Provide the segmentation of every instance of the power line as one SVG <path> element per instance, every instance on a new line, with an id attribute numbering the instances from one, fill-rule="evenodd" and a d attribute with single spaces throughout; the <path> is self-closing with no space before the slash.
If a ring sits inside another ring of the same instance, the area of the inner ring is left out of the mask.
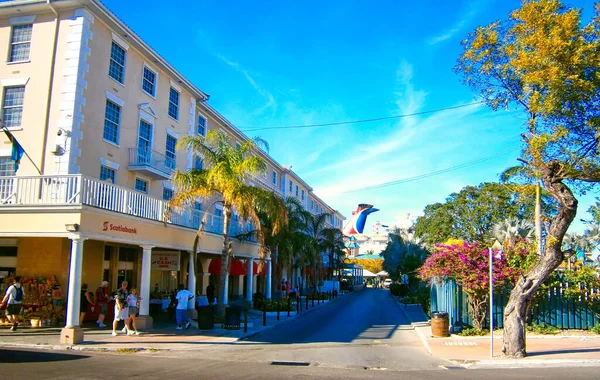
<path id="1" fill-rule="evenodd" d="M 475 160 L 463 163 L 458 165 L 419 175 L 402 179 L 387 182 L 383 183 L 350 190 L 341 193 L 350 193 L 363 191 L 397 185 L 422 179 L 431 177 L 453 171 L 460 169 L 493 159 L 510 153 L 521 149 L 519 148 L 513 149 Z"/>
<path id="2" fill-rule="evenodd" d="M 413 113 L 366 119 L 353 120 L 336 122 L 316 124 L 300 125 L 280 126 L 253 128 L 247 129 L 242 127 L 239 129 L 245 132 L 278 129 L 290 129 L 311 128 L 342 125 L 363 123 L 402 118 L 416 116 L 462 108 L 485 103 L 483 101 L 476 102 L 460 105 L 424 111 Z"/>

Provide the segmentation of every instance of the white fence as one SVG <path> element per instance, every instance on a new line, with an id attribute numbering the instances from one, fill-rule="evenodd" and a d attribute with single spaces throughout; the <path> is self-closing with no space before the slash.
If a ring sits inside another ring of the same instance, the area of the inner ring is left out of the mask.
<path id="1" fill-rule="evenodd" d="M 0 210 L 4 207 L 74 206 L 85 205 L 152 220 L 164 222 L 167 209 L 168 201 L 151 197 L 145 194 L 123 187 L 81 175 L 62 175 L 60 176 L 2 177 L 0 177 Z M 180 210 L 171 210 L 166 223 L 197 229 L 206 212 L 195 210 L 191 209 Z M 223 217 L 211 214 L 207 214 L 205 221 L 204 231 L 223 234 Z M 251 226 L 237 221 L 231 221 L 229 234 L 235 235 L 249 230 Z"/>

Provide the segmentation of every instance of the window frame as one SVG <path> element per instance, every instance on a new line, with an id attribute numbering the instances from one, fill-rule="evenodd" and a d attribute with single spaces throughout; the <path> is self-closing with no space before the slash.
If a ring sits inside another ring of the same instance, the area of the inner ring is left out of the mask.
<path id="1" fill-rule="evenodd" d="M 103 139 L 104 141 L 114 145 L 119 146 L 120 136 L 120 124 L 122 117 L 122 106 L 107 98 L 105 106 L 104 124 L 103 133 Z M 118 110 L 118 121 L 116 122 L 107 119 L 107 111 L 109 103 L 116 107 Z M 107 138 L 106 135 L 107 122 L 111 123 L 116 125 L 116 141 L 113 141 Z"/>
<path id="2" fill-rule="evenodd" d="M 291 193 L 293 190 L 293 182 L 291 179 L 289 182 L 289 192 Z"/>
<path id="3" fill-rule="evenodd" d="M 0 178 L 5 177 L 11 177 L 16 175 L 16 171 L 14 169 L 14 162 L 10 156 L 1 155 L 0 158 Z M 9 173 L 11 174 L 6 174 Z"/>
<path id="4" fill-rule="evenodd" d="M 179 122 L 179 111 L 181 100 L 181 92 L 172 86 L 170 86 L 169 96 L 168 111 L 168 116 L 174 120 Z M 177 94 L 177 103 L 175 104 L 172 100 L 171 96 L 173 93 Z M 175 110 L 175 116 L 171 115 L 172 106 Z"/>
<path id="5" fill-rule="evenodd" d="M 13 64 L 18 63 L 29 62 L 31 53 L 31 45 L 33 30 L 33 23 L 27 23 L 25 24 L 16 24 L 11 26 L 9 49 L 7 60 L 7 63 Z M 25 45 L 26 44 L 28 45 L 27 54 L 27 58 L 18 60 L 13 60 L 13 56 L 14 50 L 15 45 Z M 29 40 L 23 41 L 15 42 L 15 29 L 23 27 L 29 27 Z"/>
<path id="6" fill-rule="evenodd" d="M 162 197 L 163 201 L 167 201 L 168 202 L 174 196 L 174 192 L 172 188 L 169 188 L 165 186 L 163 188 L 163 192 Z M 170 197 L 168 199 L 164 196 L 169 193 L 170 193 Z"/>
<path id="7" fill-rule="evenodd" d="M 177 165 L 176 147 L 178 140 L 178 139 L 170 134 L 167 133 L 167 135 L 165 143 L 165 156 L 167 160 L 167 162 L 165 162 L 165 165 L 171 169 L 173 171 L 176 169 Z M 169 143 L 170 139 L 174 140 L 173 150 L 172 152 L 168 149 L 170 144 Z M 168 160 L 172 160 L 172 167 L 168 164 Z M 171 153 L 173 157 L 169 157 Z"/>
<path id="8" fill-rule="evenodd" d="M 206 117 L 200 113 L 199 112 L 196 121 L 196 134 L 197 134 L 203 137 L 206 137 L 207 132 L 208 128 L 208 121 L 207 117 Z M 203 134 L 199 132 L 200 123 L 200 119 L 202 119 L 204 120 L 204 124 L 202 128 L 203 128 L 204 132 Z"/>
<path id="9" fill-rule="evenodd" d="M 141 84 L 141 90 L 145 93 L 150 96 L 154 99 L 156 99 L 157 88 L 158 84 L 158 79 L 159 75 L 158 72 L 146 64 L 144 64 L 143 67 L 142 71 Z M 146 82 L 150 83 L 150 82 L 146 80 L 145 75 L 146 70 L 147 70 L 154 75 L 154 83 L 151 83 L 152 84 L 153 88 L 153 92 L 151 93 L 147 91 L 144 88 L 145 81 Z"/>
<path id="10" fill-rule="evenodd" d="M 125 76 L 127 60 L 127 49 L 113 39 L 111 42 L 108 76 L 115 81 L 124 86 L 125 80 Z M 113 46 L 115 46 L 123 51 L 123 62 L 122 64 L 116 61 L 113 57 Z M 113 66 L 113 63 L 119 67 L 121 71 L 120 73 L 121 79 L 116 78 L 111 75 L 112 70 Z"/>
<path id="11" fill-rule="evenodd" d="M 24 109 L 25 97 L 26 85 L 24 84 L 22 85 L 11 85 L 3 86 L 2 91 L 2 104 L 1 102 L 2 110 L 2 118 L 3 124 L 6 128 L 10 130 L 19 129 L 23 129 L 23 123 Z M 18 88 L 22 88 L 22 101 L 20 105 L 15 105 L 7 106 L 6 104 L 7 96 L 7 91 L 11 89 L 16 89 Z M 17 109 L 21 109 L 20 117 L 20 121 L 19 125 L 10 125 L 7 123 L 7 119 L 6 115 L 8 110 L 14 110 Z"/>
<path id="12" fill-rule="evenodd" d="M 106 180 L 110 179 L 113 181 L 109 183 L 115 184 L 116 182 L 116 170 L 109 167 L 105 165 L 100 165 L 100 169 L 99 180 L 102 181 L 109 182 Z M 112 176 L 104 178 L 102 178 L 103 176 L 103 170 L 108 173 L 112 173 Z"/>
<path id="13" fill-rule="evenodd" d="M 276 186 L 277 184 L 277 173 L 274 169 L 273 171 L 272 178 L 272 184 Z"/>
<path id="14" fill-rule="evenodd" d="M 134 184 L 134 190 L 141 193 L 145 194 L 149 194 L 150 186 L 150 185 L 149 181 L 139 177 L 135 177 Z M 143 189 L 139 189 L 138 186 L 138 182 L 141 183 L 145 184 L 145 190 Z"/>

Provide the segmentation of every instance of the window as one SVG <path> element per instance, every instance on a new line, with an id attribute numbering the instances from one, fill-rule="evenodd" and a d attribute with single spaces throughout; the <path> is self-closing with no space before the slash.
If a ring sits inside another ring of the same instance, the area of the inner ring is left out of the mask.
<path id="1" fill-rule="evenodd" d="M 304 190 L 302 190 L 301 193 L 301 200 L 304 200 L 305 194 Z"/>
<path id="2" fill-rule="evenodd" d="M 157 76 L 155 72 L 148 68 L 149 67 L 144 66 L 143 70 L 142 83 L 142 90 L 148 94 L 154 97 L 155 95 L 156 86 L 156 82 Z"/>
<path id="3" fill-rule="evenodd" d="M 11 43 L 10 50 L 9 62 L 18 62 L 25 61 L 29 60 L 30 49 L 32 33 L 32 23 L 27 25 L 16 25 L 12 27 Z"/>
<path id="4" fill-rule="evenodd" d="M 207 121 L 205 117 L 199 114 L 198 116 L 197 131 L 198 134 L 205 137 L 206 135 L 206 125 Z"/>
<path id="5" fill-rule="evenodd" d="M 169 135 L 167 135 L 166 144 L 166 166 L 171 169 L 174 170 L 176 167 L 176 151 L 177 139 Z"/>
<path id="6" fill-rule="evenodd" d="M 179 100 L 180 94 L 175 89 L 171 87 L 170 89 L 169 100 L 168 115 L 173 118 L 173 119 L 178 120 L 178 116 Z"/>
<path id="7" fill-rule="evenodd" d="M 144 180 L 136 178 L 135 181 L 135 190 L 138 191 L 145 193 L 148 193 L 148 182 Z"/>
<path id="8" fill-rule="evenodd" d="M 8 128 L 19 128 L 22 126 L 22 122 L 24 98 L 25 86 L 17 86 L 13 87 L 4 87 L 3 106 L 3 115 L 2 119 L 4 122 L 4 126 Z"/>
<path id="9" fill-rule="evenodd" d="M 13 176 L 15 175 L 14 165 L 14 161 L 9 157 L 0 157 L 0 177 Z"/>
<path id="10" fill-rule="evenodd" d="M 222 209 L 217 208 L 216 210 L 215 208 L 215 216 L 219 217 L 223 216 L 223 214 Z"/>
<path id="11" fill-rule="evenodd" d="M 290 179 L 289 186 L 289 191 L 292 192 L 293 190 L 293 183 Z"/>
<path id="12" fill-rule="evenodd" d="M 108 100 L 107 100 L 105 113 L 105 117 L 103 138 L 107 141 L 111 142 L 118 145 L 119 141 L 119 130 L 120 116 L 121 108 L 116 104 Z"/>
<path id="13" fill-rule="evenodd" d="M 203 162 L 200 156 L 195 155 L 194 158 L 194 163 L 193 168 L 196 170 L 202 170 L 203 168 Z"/>
<path id="14" fill-rule="evenodd" d="M 202 203 L 200 202 L 194 202 L 194 210 L 197 211 L 202 211 Z"/>
<path id="15" fill-rule="evenodd" d="M 113 183 L 115 183 L 115 176 L 116 172 L 112 169 L 105 166 L 101 166 L 100 171 L 100 180 L 103 181 L 107 181 Z"/>
<path id="16" fill-rule="evenodd" d="M 152 125 L 144 120 L 140 120 L 140 124 L 138 142 L 138 148 L 150 148 L 152 144 L 151 142 L 152 132 Z"/>
<path id="17" fill-rule="evenodd" d="M 109 70 L 109 76 L 114 79 L 118 82 L 122 84 L 124 83 L 124 75 L 126 54 L 126 50 L 113 41 L 112 43 Z"/>
<path id="18" fill-rule="evenodd" d="M 168 201 L 173 197 L 173 190 L 165 187 L 164 189 L 163 187 L 163 200 Z"/>
<path id="19" fill-rule="evenodd" d="M 298 185 L 296 185 L 295 192 L 296 197 L 300 196 L 299 195 L 299 189 Z"/>
<path id="20" fill-rule="evenodd" d="M 273 185 L 276 185 L 277 183 L 277 172 L 273 171 L 272 176 L 272 181 Z"/>

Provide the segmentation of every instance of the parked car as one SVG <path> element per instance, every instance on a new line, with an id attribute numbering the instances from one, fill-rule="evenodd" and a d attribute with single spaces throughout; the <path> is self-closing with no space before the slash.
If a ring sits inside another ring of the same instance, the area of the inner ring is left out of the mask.
<path id="1" fill-rule="evenodd" d="M 389 288 L 390 286 L 393 282 L 391 279 L 385 279 L 383 283 L 383 287 L 385 288 Z"/>

